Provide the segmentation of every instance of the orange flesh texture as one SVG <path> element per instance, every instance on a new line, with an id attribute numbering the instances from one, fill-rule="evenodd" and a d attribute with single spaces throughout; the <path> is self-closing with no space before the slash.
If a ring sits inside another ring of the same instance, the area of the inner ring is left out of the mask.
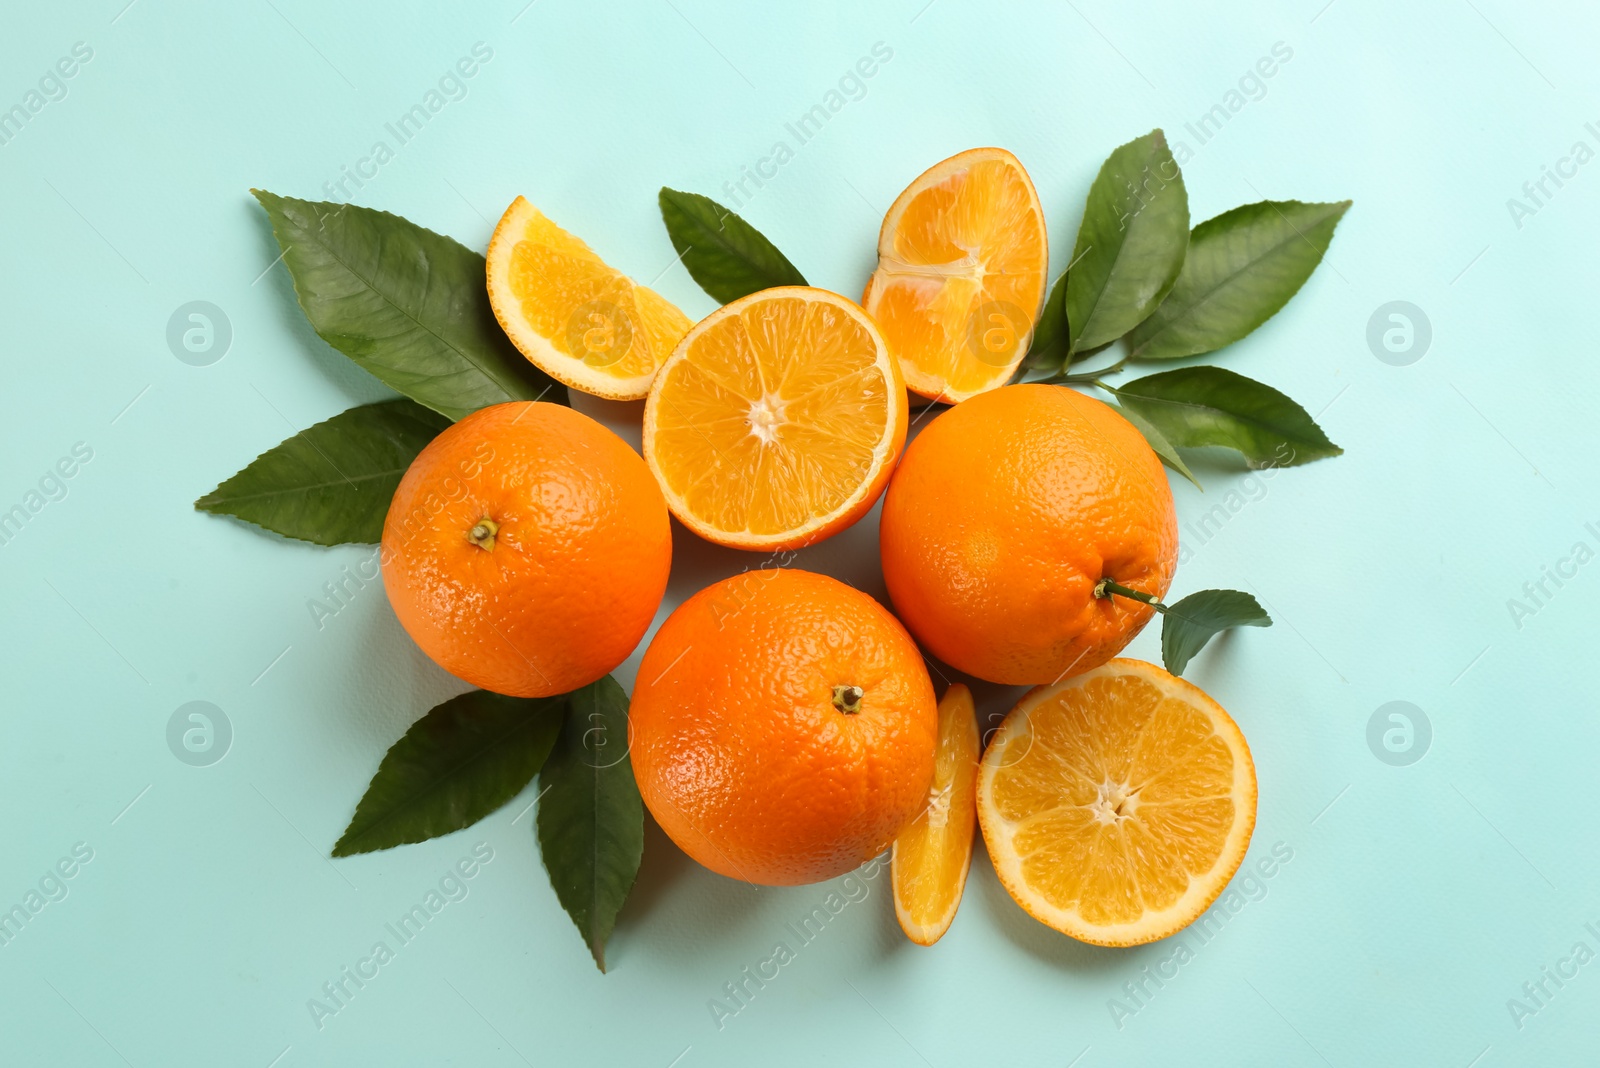
<path id="1" fill-rule="evenodd" d="M 757 301 L 711 325 L 686 341 L 685 356 L 666 365 L 652 395 L 655 464 L 678 508 L 714 531 L 757 539 L 782 538 L 836 512 L 862 490 L 863 475 L 878 467 L 873 480 L 880 489 L 905 437 L 905 394 L 870 327 L 834 304 L 797 295 Z M 877 495 L 876 487 L 857 503 L 856 515 L 868 509 Z M 885 442 L 885 427 L 893 428 L 893 440 Z"/>
<path id="2" fill-rule="evenodd" d="M 863 299 L 902 361 L 909 387 L 920 394 L 956 401 L 1005 382 L 1025 351 L 1045 293 L 1047 241 L 1037 198 L 1025 173 L 1014 160 L 980 159 L 914 194 L 897 220 L 889 220 L 880 239 L 880 262 Z"/>
<path id="3" fill-rule="evenodd" d="M 1030 892 L 1055 909 L 1074 913 L 1089 926 L 1127 925 L 1177 907 L 1199 880 L 1215 885 L 1176 926 L 1182 926 L 1210 904 L 1236 868 L 1254 822 L 1255 778 L 1242 737 L 1224 713 L 1222 729 L 1205 710 L 1165 692 L 1138 674 L 1101 674 L 1032 702 L 1015 731 L 1002 727 L 1008 751 L 1000 754 L 989 797 Z M 1237 848 L 1238 855 L 1224 860 L 1229 847 Z M 1137 663 L 1118 659 L 1107 667 Z"/>
<path id="4" fill-rule="evenodd" d="M 930 945 L 945 933 L 957 910 L 970 866 L 976 823 L 976 790 L 979 750 L 979 738 L 972 696 L 966 685 L 952 684 L 939 705 L 939 736 L 934 775 L 926 805 L 896 839 L 892 867 L 896 912 L 905 934 L 920 945 Z"/>
<path id="5" fill-rule="evenodd" d="M 588 363 L 605 365 L 616 377 L 631 377 L 651 373 L 660 355 L 668 352 L 690 327 L 687 318 L 661 296 L 609 268 L 583 241 L 564 231 L 537 212 L 512 251 L 510 283 L 528 325 L 564 355 L 573 356 L 573 341 Z M 571 320 L 575 309 L 597 303 L 577 324 Z M 611 351 L 626 333 L 628 346 L 619 358 Z M 627 321 L 605 314 L 606 306 L 614 307 Z"/>

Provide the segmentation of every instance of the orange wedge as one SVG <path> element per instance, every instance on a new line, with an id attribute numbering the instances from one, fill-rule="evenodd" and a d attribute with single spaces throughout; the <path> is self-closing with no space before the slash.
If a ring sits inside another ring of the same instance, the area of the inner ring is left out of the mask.
<path id="1" fill-rule="evenodd" d="M 978 817 L 996 872 L 1011 895 L 1034 918 L 1081 941 L 1110 946 L 1138 945 L 1169 936 L 1197 919 L 1216 899 L 1243 860 L 1255 822 L 1258 784 L 1245 738 L 1228 714 L 1197 687 L 1141 660 L 1116 659 L 1064 682 L 1032 689 L 1003 721 L 984 754 L 978 782 Z"/>
<path id="2" fill-rule="evenodd" d="M 1000 148 L 976 148 L 949 158 L 926 171 L 906 188 L 888 211 L 879 233 L 878 264 L 866 287 L 862 304 L 879 322 L 892 350 L 897 354 L 910 390 L 952 404 L 1007 383 L 1026 353 L 1043 304 L 1048 264 L 1048 246 L 1043 211 L 1031 180 L 1016 157 Z"/>
<path id="3" fill-rule="evenodd" d="M 810 287 L 777 287 L 736 300 L 696 323 L 664 363 L 645 405 L 642 452 L 662 488 L 670 510 L 688 529 L 717 544 L 752 550 L 783 550 L 817 542 L 858 520 L 880 496 L 903 445 L 908 425 L 907 399 L 901 375 L 874 321 L 852 302 L 833 293 Z"/>
<path id="4" fill-rule="evenodd" d="M 934 778 L 922 811 L 895 839 L 891 868 L 896 916 L 904 933 L 915 943 L 930 947 L 947 931 L 957 911 L 970 866 L 976 822 L 976 783 L 978 767 L 979 737 L 972 694 L 964 684 L 952 684 L 939 703 L 939 727 Z"/>
<path id="5" fill-rule="evenodd" d="M 504 331 L 522 354 L 547 374 L 571 387 L 609 399 L 639 399 L 646 395 L 661 363 L 690 327 L 690 320 L 673 304 L 604 263 L 583 241 L 562 229 L 519 195 L 509 206 L 492 235 L 486 258 L 487 289 L 492 308 Z"/>

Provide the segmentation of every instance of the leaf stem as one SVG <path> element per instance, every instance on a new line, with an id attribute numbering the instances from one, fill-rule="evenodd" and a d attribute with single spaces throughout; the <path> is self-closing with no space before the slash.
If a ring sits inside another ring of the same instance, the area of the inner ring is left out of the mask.
<path id="1" fill-rule="evenodd" d="M 1101 579 L 1094 588 L 1093 595 L 1097 598 L 1105 598 L 1115 594 L 1131 598 L 1153 606 L 1159 612 L 1165 613 L 1169 608 L 1150 594 L 1135 590 L 1120 584 L 1107 577 Z"/>
<path id="2" fill-rule="evenodd" d="M 1125 357 L 1110 366 L 1094 371 L 1075 373 L 1064 373 L 1053 376 L 1044 381 L 1052 384 L 1079 385 L 1094 385 L 1112 392 L 1112 388 L 1100 380 L 1102 376 L 1121 372 L 1129 359 Z"/>

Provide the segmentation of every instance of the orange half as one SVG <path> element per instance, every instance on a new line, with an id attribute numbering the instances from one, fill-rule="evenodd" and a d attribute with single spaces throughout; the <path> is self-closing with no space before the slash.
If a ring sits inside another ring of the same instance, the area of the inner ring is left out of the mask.
<path id="1" fill-rule="evenodd" d="M 900 372 L 874 321 L 849 299 L 812 287 L 777 287 L 741 298 L 712 313 L 690 330 L 662 366 L 645 406 L 642 449 L 674 515 L 695 533 L 718 544 L 753 550 L 784 550 L 817 542 L 858 520 L 880 496 L 904 443 L 908 421 L 906 393 Z"/>
<path id="2" fill-rule="evenodd" d="M 1169 936 L 1195 920 L 1215 901 L 1242 861 L 1256 820 L 1257 783 L 1245 737 L 1225 711 L 1198 688 L 1147 662 L 1116 659 L 1066 681 L 1030 691 L 1006 718 L 986 749 L 978 779 L 978 818 L 998 877 L 1013 897 L 1034 918 L 1081 941 L 1110 946 L 1138 945 Z"/>
<path id="3" fill-rule="evenodd" d="M 690 327 L 690 321 L 675 305 L 606 264 L 583 241 L 562 229 L 520 196 L 511 203 L 494 231 L 486 256 L 487 289 L 491 305 L 504 331 L 522 354 L 543 371 L 572 388 L 610 399 L 639 399 L 646 395 L 662 362 Z"/>
<path id="4" fill-rule="evenodd" d="M 973 698 L 965 684 L 953 683 L 939 703 L 939 727 L 934 778 L 921 813 L 899 833 L 894 843 L 891 869 L 896 916 L 904 933 L 914 942 L 927 947 L 935 943 L 948 929 L 956 914 L 970 867 L 976 823 L 976 784 L 978 767 L 979 737 Z"/>
<path id="5" fill-rule="evenodd" d="M 1044 301 L 1048 263 L 1048 245 L 1043 212 L 1033 183 L 1016 157 L 1000 148 L 975 148 L 938 163 L 912 182 L 889 209 L 879 234 L 878 264 L 865 289 L 862 305 L 878 320 L 913 392 L 952 404 L 1007 383 L 1026 353 Z"/>

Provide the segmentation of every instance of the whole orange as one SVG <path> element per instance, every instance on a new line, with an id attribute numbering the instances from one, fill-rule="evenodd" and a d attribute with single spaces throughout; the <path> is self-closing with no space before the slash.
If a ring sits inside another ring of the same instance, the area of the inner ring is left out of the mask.
<path id="1" fill-rule="evenodd" d="M 426 446 L 411 464 L 392 499 L 383 531 L 381 563 L 385 588 L 401 624 L 424 652 L 447 671 L 481 688 L 512 696 L 537 697 L 564 693 L 602 678 L 630 654 L 649 626 L 665 590 L 671 559 L 671 529 L 663 497 L 643 459 L 615 434 L 589 417 L 556 403 L 516 402 L 485 407 L 452 425 Z"/>
<path id="2" fill-rule="evenodd" d="M 1050 684 L 1108 661 L 1149 621 L 1154 609 L 1128 597 L 1095 597 L 1095 586 L 1104 578 L 1161 598 L 1170 586 L 1178 547 L 1176 515 L 1165 471 L 1140 433 L 1111 407 L 1064 386 L 1023 383 L 980 394 L 937 416 L 907 448 L 885 496 L 879 531 L 883 571 L 895 612 L 930 652 L 960 670 L 994 682 L 1016 685 Z"/>
<path id="3" fill-rule="evenodd" d="M 660 826 L 688 854 L 713 871 L 752 883 L 790 885 L 835 878 L 882 852 L 924 803 L 934 766 L 938 708 L 922 655 L 896 619 L 872 598 L 832 578 L 804 571 L 772 568 L 750 571 L 707 587 L 680 606 L 661 626 L 641 661 L 629 713 L 631 762 L 643 800 Z"/>

